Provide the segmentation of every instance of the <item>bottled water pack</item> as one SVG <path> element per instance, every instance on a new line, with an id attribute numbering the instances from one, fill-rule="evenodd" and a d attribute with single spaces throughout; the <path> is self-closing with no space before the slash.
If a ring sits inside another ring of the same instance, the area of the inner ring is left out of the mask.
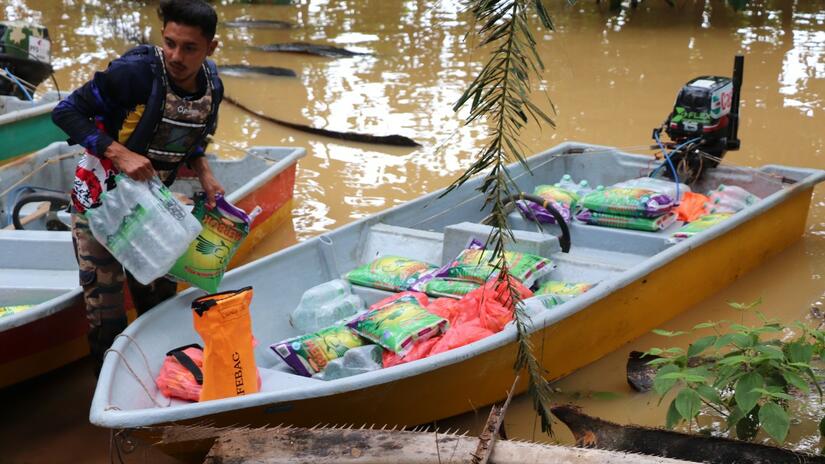
<path id="1" fill-rule="evenodd" d="M 347 280 L 337 279 L 311 288 L 304 293 L 298 306 L 290 316 L 290 324 L 303 333 L 311 333 L 331 325 L 345 318 L 356 314 L 365 309 L 365 303 L 362 298 L 351 293 L 351 285 Z"/>
<path id="2" fill-rule="evenodd" d="M 355 348 L 350 349 L 341 357 L 333 360 L 329 362 L 322 372 L 314 375 L 313 378 L 324 380 L 332 380 L 351 376 L 383 368 L 382 367 L 382 346 L 371 344 Z"/>
<path id="3" fill-rule="evenodd" d="M 136 181 L 122 174 L 116 177 L 116 187 L 101 194 L 101 205 L 86 212 L 90 228 L 95 237 L 140 283 L 147 284 L 166 274 L 202 229 L 200 224 L 156 177 L 146 182 Z"/>

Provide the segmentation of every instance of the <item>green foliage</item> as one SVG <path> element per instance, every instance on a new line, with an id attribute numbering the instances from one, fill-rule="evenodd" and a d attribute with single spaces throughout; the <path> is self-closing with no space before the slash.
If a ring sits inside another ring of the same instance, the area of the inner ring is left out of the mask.
<path id="1" fill-rule="evenodd" d="M 788 411 L 789 403 L 795 399 L 795 395 L 809 393 L 813 384 L 821 396 L 819 378 L 812 367 L 812 363 L 821 359 L 825 345 L 825 332 L 797 323 L 793 332 L 790 327 L 766 319 L 759 313 L 755 313 L 761 320 L 761 325 L 751 326 L 730 321 L 708 322 L 696 325 L 693 330 L 713 329 L 715 334 L 701 337 L 692 342 L 686 351 L 679 348 L 651 348 L 646 354 L 659 357 L 647 363 L 659 367 L 652 386 L 662 400 L 670 392 L 677 392 L 666 413 L 666 427 L 672 428 L 686 421 L 689 425 L 705 414 L 719 415 L 725 418 L 728 429 L 733 430 L 739 439 L 751 440 L 761 430 L 778 443 L 783 443 L 788 435 L 791 419 Z M 757 301 L 749 304 L 730 303 L 731 307 L 744 313 L 752 310 L 761 302 Z M 653 332 L 666 337 L 675 337 L 686 333 L 656 330 Z M 819 427 L 825 437 L 825 417 Z"/>
<path id="2" fill-rule="evenodd" d="M 508 266 L 504 253 L 505 241 L 514 237 L 507 223 L 507 197 L 518 191 L 505 166 L 513 158 L 526 167 L 525 145 L 520 140 L 519 131 L 532 118 L 537 124 L 546 123 L 554 127 L 554 121 L 531 100 L 531 76 L 538 76 L 545 68 L 536 50 L 536 40 L 528 21 L 534 13 L 545 28 L 553 30 L 553 25 L 543 0 L 469 0 L 468 5 L 479 27 L 480 47 L 490 47 L 490 58 L 476 77 L 454 106 L 455 111 L 469 105 L 468 124 L 481 119 L 487 119 L 490 138 L 480 152 L 477 160 L 447 188 L 445 195 L 463 184 L 477 174 L 486 173 L 480 189 L 485 198 L 484 207 L 491 206 L 492 231 L 486 242 L 492 251 L 491 263 L 499 272 L 498 282 L 507 286 L 517 334 L 518 352 L 514 367 L 516 371 L 526 370 L 529 378 L 528 387 L 534 406 L 540 417 L 543 432 L 551 432 L 551 419 L 548 405 L 551 392 L 542 367 L 535 355 L 529 335 L 529 317 L 525 314 L 516 290 L 508 276 Z"/>

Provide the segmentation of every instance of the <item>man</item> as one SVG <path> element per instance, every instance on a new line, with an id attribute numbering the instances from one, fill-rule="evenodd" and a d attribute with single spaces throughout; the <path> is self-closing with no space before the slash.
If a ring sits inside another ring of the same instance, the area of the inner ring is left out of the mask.
<path id="1" fill-rule="evenodd" d="M 106 71 L 96 73 L 92 80 L 74 92 L 54 109 L 52 118 L 73 140 L 87 149 L 77 166 L 72 195 L 73 223 L 72 232 L 90 328 L 88 336 L 92 355 L 96 362 L 96 374 L 100 370 L 105 352 L 127 323 L 123 299 L 123 283 L 125 278 L 139 315 L 175 293 L 176 283 L 162 278 L 145 286 L 134 280 L 92 235 L 83 214 L 87 209 L 99 206 L 101 193 L 115 187 L 115 176 L 120 172 L 136 180 L 147 180 L 156 174 L 167 186 L 172 183 L 181 164 L 185 163 L 195 171 L 211 205 L 223 189 L 213 174 L 204 155 L 208 135 L 215 132 L 218 108 L 223 95 L 223 87 L 214 63 L 207 59 L 216 49 L 215 31 L 218 18 L 213 8 L 202 0 L 162 0 L 158 11 L 163 24 L 163 43 L 161 47 L 142 45 L 110 63 Z"/>

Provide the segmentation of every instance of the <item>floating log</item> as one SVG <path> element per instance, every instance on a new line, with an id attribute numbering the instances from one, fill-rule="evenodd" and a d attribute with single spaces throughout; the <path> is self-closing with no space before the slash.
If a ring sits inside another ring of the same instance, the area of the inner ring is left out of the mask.
<path id="1" fill-rule="evenodd" d="M 312 127 L 307 125 L 289 122 L 278 119 L 253 110 L 242 104 L 228 95 L 224 94 L 224 100 L 251 114 L 273 123 L 297 130 L 327 137 L 335 138 L 341 140 L 371 144 L 380 144 L 407 147 L 420 147 L 421 145 L 407 137 L 399 135 L 375 136 L 375 135 L 350 132 L 341 132 Z"/>
<path id="2" fill-rule="evenodd" d="M 630 425 L 621 425 L 584 414 L 575 406 L 566 405 L 551 408 L 552 413 L 570 428 L 579 446 L 591 447 L 696 461 L 713 464 L 784 464 L 825 463 L 825 457 L 809 455 L 782 448 L 725 438 L 688 434 L 673 431 Z"/>
<path id="3" fill-rule="evenodd" d="M 363 55 L 371 55 L 368 53 L 357 52 L 342 48 L 333 46 L 314 44 L 302 42 L 297 42 L 293 43 L 279 43 L 253 47 L 262 51 L 306 54 L 313 55 L 336 58 L 342 58 Z"/>
<path id="4" fill-rule="evenodd" d="M 225 27 L 236 28 L 255 28 L 278 29 L 290 29 L 295 27 L 295 24 L 287 21 L 271 20 L 234 20 L 222 23 Z"/>
<path id="5" fill-rule="evenodd" d="M 293 70 L 285 68 L 269 66 L 255 66 L 236 64 L 232 64 L 228 65 L 218 65 L 219 73 L 223 75 L 227 75 L 235 77 L 246 77 L 252 75 L 262 75 L 284 77 L 297 77 L 297 74 Z"/>
<path id="6" fill-rule="evenodd" d="M 203 462 L 207 464 L 246 463 L 268 464 L 305 463 L 319 464 L 342 463 L 375 464 L 382 463 L 407 464 L 469 463 L 479 440 L 475 437 L 445 433 L 346 427 L 303 428 L 281 427 L 257 429 L 168 426 L 159 431 L 162 437 L 161 446 L 186 446 L 188 440 L 214 439 L 214 443 Z M 508 440 L 497 440 L 490 461 L 499 464 L 521 464 L 542 463 L 565 464 L 685 464 L 686 461 L 601 450 L 591 450 Z"/>

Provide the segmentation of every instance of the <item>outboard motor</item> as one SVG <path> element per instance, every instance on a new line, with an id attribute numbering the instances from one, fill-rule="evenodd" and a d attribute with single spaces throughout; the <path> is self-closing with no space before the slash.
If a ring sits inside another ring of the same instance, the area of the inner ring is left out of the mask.
<path id="1" fill-rule="evenodd" d="M 53 71 L 50 61 L 50 52 L 51 44 L 47 27 L 7 21 L 0 21 L 0 68 L 26 83 L 35 87 L 49 77 Z M 23 99 L 26 95 L 20 85 L 7 77 L 0 77 L 0 95 L 13 95 Z"/>
<path id="2" fill-rule="evenodd" d="M 666 160 L 665 175 L 671 178 L 677 177 L 681 182 L 692 183 L 700 178 L 704 169 L 716 167 L 724 156 L 727 150 L 737 150 L 741 144 L 738 138 L 739 105 L 744 63 L 744 56 L 735 56 L 733 78 L 714 76 L 704 76 L 693 79 L 686 84 L 678 94 L 673 110 L 661 126 L 653 130 L 653 137 L 670 162 Z M 660 139 L 663 130 L 671 140 L 663 143 Z M 672 169 L 676 169 L 676 177 Z M 669 154 L 666 149 L 672 150 Z"/>

